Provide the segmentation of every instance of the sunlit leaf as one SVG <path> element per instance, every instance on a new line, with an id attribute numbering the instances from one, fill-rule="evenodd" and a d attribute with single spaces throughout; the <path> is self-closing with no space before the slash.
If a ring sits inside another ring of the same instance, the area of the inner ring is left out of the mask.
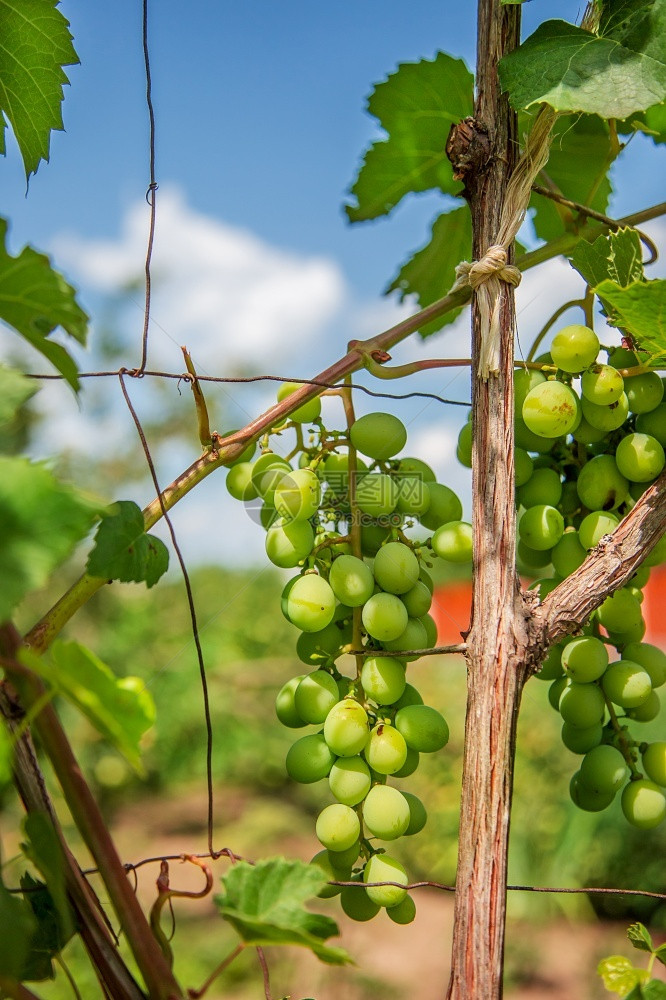
<path id="1" fill-rule="evenodd" d="M 629 940 L 636 949 L 652 953 L 653 947 L 651 936 L 644 925 L 639 922 L 635 922 L 627 929 L 627 936 Z"/>
<path id="2" fill-rule="evenodd" d="M 643 969 L 636 969 L 628 958 L 616 955 L 604 959 L 599 963 L 597 970 L 602 979 L 607 990 L 623 996 L 649 979 L 647 971 Z"/>
<path id="3" fill-rule="evenodd" d="M 642 262 L 642 249 L 639 237 L 635 230 L 626 228 L 614 233 L 600 236 L 592 244 L 582 239 L 576 246 L 571 254 L 571 264 L 592 288 L 606 280 L 610 280 L 623 287 L 642 280 L 644 272 Z"/>
<path id="4" fill-rule="evenodd" d="M 159 538 L 145 533 L 143 515 L 140 508 L 133 501 L 118 501 L 111 506 L 99 525 L 95 538 L 95 544 L 88 558 L 87 571 L 92 576 L 125 582 L 145 582 L 149 588 L 155 584 L 168 568 L 169 555 L 166 546 Z"/>
<path id="5" fill-rule="evenodd" d="M 623 287 L 616 282 L 609 280 L 603 281 L 595 287 L 595 291 L 604 304 L 610 323 L 629 333 L 643 350 L 648 351 L 655 361 L 666 356 L 666 280 L 659 279 L 651 281 L 639 281 Z"/>

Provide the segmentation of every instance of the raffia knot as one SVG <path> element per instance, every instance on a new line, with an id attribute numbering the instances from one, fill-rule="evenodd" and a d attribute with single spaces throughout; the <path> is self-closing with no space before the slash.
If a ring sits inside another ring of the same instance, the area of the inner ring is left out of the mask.
<path id="1" fill-rule="evenodd" d="M 521 272 L 516 266 L 507 264 L 507 252 L 501 244 L 496 244 L 489 247 L 482 259 L 473 262 L 463 261 L 456 268 L 457 285 L 468 285 L 474 290 L 493 276 L 515 287 L 519 286 L 521 279 Z"/>

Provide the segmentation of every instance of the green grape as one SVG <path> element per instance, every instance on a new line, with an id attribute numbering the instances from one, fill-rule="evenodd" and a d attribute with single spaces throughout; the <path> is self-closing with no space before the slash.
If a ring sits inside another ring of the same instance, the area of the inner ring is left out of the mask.
<path id="1" fill-rule="evenodd" d="M 401 476 L 397 481 L 398 493 L 396 509 L 407 516 L 419 517 L 427 511 L 430 505 L 430 495 L 429 486 L 420 478 L 416 476 Z"/>
<path id="2" fill-rule="evenodd" d="M 292 413 L 289 418 L 296 423 L 312 423 L 321 415 L 321 399 L 317 396 L 305 402 Z M 283 400 L 299 389 L 303 388 L 302 384 L 290 382 L 285 382 L 278 388 L 277 397 L 278 402 Z"/>
<path id="3" fill-rule="evenodd" d="M 410 895 L 406 895 L 404 899 L 396 905 L 386 909 L 386 913 L 393 922 L 401 925 L 405 925 L 411 923 L 415 919 L 416 911 L 415 903 Z"/>
<path id="4" fill-rule="evenodd" d="M 617 509 L 626 499 L 628 492 L 628 482 L 618 469 L 614 458 L 609 455 L 601 455 L 593 458 L 584 465 L 579 474 L 577 482 L 577 489 L 580 500 L 590 511 L 601 510 L 605 511 Z"/>
<path id="5" fill-rule="evenodd" d="M 551 342 L 550 351 L 554 364 L 565 372 L 577 374 L 583 371 L 595 362 L 600 348 L 599 340 L 593 330 L 583 325 L 575 324 L 560 329 Z"/>
<path id="6" fill-rule="evenodd" d="M 405 762 L 402 767 L 393 773 L 393 777 L 401 778 L 410 776 L 412 774 L 417 770 L 420 760 L 420 754 L 408 747 Z M 408 793 L 402 793 L 406 795 Z"/>
<path id="7" fill-rule="evenodd" d="M 639 414 L 636 418 L 635 425 L 638 432 L 648 434 L 655 438 L 663 447 L 666 447 L 666 403 L 662 402 L 655 408 L 645 413 Z"/>
<path id="8" fill-rule="evenodd" d="M 331 452 L 319 466 L 320 474 L 325 480 L 335 497 L 345 496 L 349 490 L 349 458 L 348 453 L 341 453 Z M 357 455 L 356 464 L 357 476 L 368 470 L 366 464 Z"/>
<path id="9" fill-rule="evenodd" d="M 399 460 L 397 467 L 398 474 L 408 476 L 416 476 L 420 478 L 422 482 L 430 484 L 436 482 L 436 477 L 432 468 L 420 459 L 407 457 Z"/>
<path id="10" fill-rule="evenodd" d="M 563 676 L 563 670 L 561 662 L 562 656 L 562 646 L 559 644 L 554 644 L 550 649 L 539 670 L 534 676 L 539 679 L 551 681 Z"/>
<path id="11" fill-rule="evenodd" d="M 309 734 L 296 741 L 289 750 L 286 757 L 286 769 L 288 774 L 292 779 L 301 783 L 312 783 L 327 777 L 336 758 L 326 743 L 322 734 Z"/>
<path id="12" fill-rule="evenodd" d="M 599 792 L 593 789 L 588 788 L 580 779 L 580 772 L 576 772 L 572 777 L 570 784 L 570 795 L 572 800 L 577 807 L 585 811 L 594 812 L 600 811 L 608 807 L 613 802 L 615 792 Z"/>
<path id="13" fill-rule="evenodd" d="M 515 465 L 515 486 L 519 487 L 527 483 L 531 476 L 534 469 L 534 464 L 532 458 L 524 449 L 519 447 L 515 449 L 514 457 Z"/>
<path id="14" fill-rule="evenodd" d="M 385 517 L 392 513 L 396 508 L 398 496 L 398 487 L 390 476 L 380 473 L 368 473 L 358 482 L 356 492 L 356 503 L 362 512 L 374 518 Z"/>
<path id="15" fill-rule="evenodd" d="M 368 793 L 363 806 L 363 818 L 365 825 L 372 835 L 382 840 L 393 840 L 403 835 L 409 826 L 410 818 L 410 808 L 406 799 L 399 790 L 391 786 L 378 784 L 373 786 Z"/>
<path id="16" fill-rule="evenodd" d="M 599 621 L 608 631 L 625 632 L 642 622 L 641 604 L 625 587 L 606 598 L 596 612 Z"/>
<path id="17" fill-rule="evenodd" d="M 586 557 L 587 553 L 581 542 L 579 532 L 571 529 L 566 529 L 564 534 L 560 540 L 553 548 L 550 555 L 551 561 L 556 572 L 561 578 L 565 578 L 581 565 Z"/>
<path id="18" fill-rule="evenodd" d="M 308 864 L 317 866 L 320 869 L 323 876 L 328 882 L 336 880 L 346 880 L 351 877 L 351 866 L 348 871 L 337 870 L 333 865 L 331 861 L 331 853 L 324 848 L 316 854 Z M 327 884 L 317 893 L 317 897 L 325 899 L 332 898 L 340 894 L 342 887 Z"/>
<path id="19" fill-rule="evenodd" d="M 426 629 L 426 640 L 424 648 L 431 649 L 437 645 L 438 637 L 438 630 L 437 625 L 432 616 L 429 613 L 418 617 Z"/>
<path id="20" fill-rule="evenodd" d="M 644 561 L 644 565 L 648 567 L 653 567 L 665 562 L 666 562 L 666 536 L 663 536 L 653 548 Z"/>
<path id="21" fill-rule="evenodd" d="M 593 636 L 584 636 L 570 641 L 562 651 L 562 664 L 567 676 L 577 683 L 589 683 L 598 679 L 603 675 L 608 665 L 608 655 L 606 647 L 602 641 Z"/>
<path id="22" fill-rule="evenodd" d="M 603 736 L 603 728 L 600 722 L 588 728 L 581 728 L 573 726 L 568 723 L 564 722 L 562 726 L 561 737 L 563 744 L 572 752 L 578 754 L 585 754 L 601 743 Z"/>
<path id="23" fill-rule="evenodd" d="M 637 355 L 632 351 L 624 347 L 614 347 L 608 352 L 609 356 L 609 364 L 618 369 L 635 367 L 638 363 Z"/>
<path id="24" fill-rule="evenodd" d="M 462 516 L 462 505 L 460 500 L 453 490 L 443 484 L 431 483 L 428 487 L 430 498 L 430 504 L 426 513 L 419 518 L 422 525 L 428 529 L 433 531 L 445 523 L 459 520 Z"/>
<path id="25" fill-rule="evenodd" d="M 407 753 L 407 747 L 403 736 L 397 729 L 386 723 L 378 723 L 372 730 L 364 751 L 366 760 L 370 767 L 379 774 L 385 775 L 393 774 L 404 765 Z"/>
<path id="26" fill-rule="evenodd" d="M 293 471 L 289 463 L 280 456 L 272 452 L 265 452 L 253 463 L 252 484 L 257 493 L 269 504 L 273 506 L 273 498 L 276 486 L 284 475 Z"/>
<path id="27" fill-rule="evenodd" d="M 401 599 L 407 610 L 408 614 L 411 618 L 419 618 L 428 612 L 432 603 L 432 592 L 426 584 L 419 579 L 411 589 L 401 595 Z"/>
<path id="28" fill-rule="evenodd" d="M 287 523 L 277 522 L 268 529 L 266 536 L 266 552 L 269 559 L 273 564 L 281 568 L 293 568 L 306 559 L 314 546 L 314 530 L 308 521 L 292 521 Z"/>
<path id="29" fill-rule="evenodd" d="M 555 679 L 549 687 L 548 698 L 549 702 L 553 708 L 557 711 L 559 710 L 559 703 L 564 690 L 571 684 L 565 674 Z"/>
<path id="30" fill-rule="evenodd" d="M 553 468 L 536 468 L 527 482 L 516 491 L 516 501 L 526 508 L 541 504 L 553 506 L 558 506 L 562 493 L 562 485 L 559 474 Z"/>
<path id="31" fill-rule="evenodd" d="M 592 727 L 602 719 L 605 711 L 605 702 L 603 694 L 600 688 L 593 684 L 578 684 L 567 679 L 560 696 L 558 708 L 563 720 L 573 726 L 586 729 Z"/>
<path id="32" fill-rule="evenodd" d="M 582 444 L 591 445 L 605 440 L 607 432 L 599 428 L 593 426 L 587 421 L 583 414 L 583 418 L 573 432 L 574 440 Z M 582 407 L 583 412 L 584 414 L 584 407 Z"/>
<path id="33" fill-rule="evenodd" d="M 337 756 L 344 757 L 354 757 L 364 749 L 369 737 L 368 716 L 362 705 L 350 698 L 345 698 L 333 706 L 326 718 L 324 724 L 324 736 L 328 745 Z"/>
<path id="34" fill-rule="evenodd" d="M 349 872 L 359 857 L 360 851 L 360 840 L 344 851 L 329 851 L 329 857 L 333 870 L 337 872 Z M 336 877 L 340 878 L 340 874 Z"/>
<path id="35" fill-rule="evenodd" d="M 403 736 L 407 746 L 420 752 L 434 752 L 444 747 L 449 740 L 449 731 L 447 723 L 441 714 L 434 708 L 423 705 L 409 705 L 398 710 L 395 717 L 395 727 Z"/>
<path id="36" fill-rule="evenodd" d="M 349 806 L 339 803 L 335 803 L 325 807 L 319 815 L 316 824 L 315 833 L 321 844 L 331 851 L 344 851 L 351 847 L 359 838 L 360 830 L 360 823 L 356 812 Z"/>
<path id="37" fill-rule="evenodd" d="M 392 652 L 398 652 L 412 650 L 421 650 L 426 648 L 427 638 L 426 628 L 419 618 L 409 618 L 405 630 L 395 640 L 387 640 L 383 644 L 386 649 Z M 418 658 L 414 655 L 404 657 L 408 662 Z"/>
<path id="38" fill-rule="evenodd" d="M 642 764 L 647 775 L 650 780 L 660 786 L 666 786 L 666 742 L 661 741 L 648 744 L 642 755 Z"/>
<path id="39" fill-rule="evenodd" d="M 624 708 L 633 708 L 638 706 L 647 699 L 652 689 L 649 676 L 645 670 L 637 664 L 625 659 L 621 659 L 609 665 L 601 681 L 604 692 L 611 701 Z"/>
<path id="40" fill-rule="evenodd" d="M 400 542 L 389 542 L 380 549 L 376 556 L 374 566 L 374 577 L 381 588 L 385 591 L 392 594 L 403 594 L 412 588 L 418 579 L 419 573 L 419 562 L 412 549 L 408 546 Z"/>
<path id="41" fill-rule="evenodd" d="M 659 714 L 661 709 L 661 702 L 658 694 L 653 689 L 648 696 L 645 701 L 638 706 L 626 710 L 627 717 L 638 722 L 649 722 L 656 718 Z"/>
<path id="42" fill-rule="evenodd" d="M 539 600 L 542 601 L 563 581 L 558 577 L 550 577 L 535 581 L 529 587 L 530 590 L 537 590 L 539 596 Z"/>
<path id="43" fill-rule="evenodd" d="M 629 480 L 640 483 L 648 483 L 659 475 L 666 463 L 666 459 L 662 445 L 653 437 L 648 434 L 638 433 L 632 433 L 624 437 L 619 443 L 616 449 L 616 460 L 619 471 Z"/>
<path id="44" fill-rule="evenodd" d="M 315 632 L 303 632 L 298 638 L 296 645 L 296 652 L 300 660 L 307 665 L 314 666 L 328 662 L 336 657 L 343 646 L 351 643 L 352 637 L 351 627 L 341 626 L 334 620 L 322 630 Z"/>
<path id="45" fill-rule="evenodd" d="M 647 413 L 655 409 L 662 401 L 664 393 L 664 385 L 657 372 L 649 372 L 625 378 L 625 390 L 628 398 L 630 411 L 637 414 Z"/>
<path id="46" fill-rule="evenodd" d="M 371 636 L 381 642 L 397 639 L 404 631 L 408 622 L 408 614 L 404 605 L 396 595 L 387 593 L 378 593 L 371 596 L 364 606 L 362 612 L 362 619 L 364 627 Z"/>
<path id="47" fill-rule="evenodd" d="M 351 919 L 358 922 L 364 922 L 374 918 L 380 912 L 381 907 L 370 899 L 366 890 L 359 883 L 359 887 L 346 886 L 342 888 L 340 899 L 342 909 L 347 916 Z M 360 876 L 354 876 L 354 881 L 360 881 Z"/>
<path id="48" fill-rule="evenodd" d="M 539 551 L 528 546 L 523 541 L 519 540 L 516 548 L 517 557 L 522 564 L 532 570 L 541 569 L 550 565 L 552 552 L 550 549 Z"/>
<path id="49" fill-rule="evenodd" d="M 617 401 L 606 406 L 601 406 L 593 403 L 584 397 L 582 401 L 582 412 L 584 418 L 590 426 L 606 433 L 618 429 L 628 417 L 629 407 L 627 395 L 623 392 Z"/>
<path id="50" fill-rule="evenodd" d="M 336 604 L 335 595 L 328 582 L 316 574 L 312 573 L 308 573 L 295 579 L 286 597 L 285 604 L 285 612 L 287 619 L 304 632 L 317 632 L 322 630 L 332 621 Z"/>
<path id="51" fill-rule="evenodd" d="M 411 836 L 420 832 L 425 827 L 427 820 L 427 812 L 423 803 L 416 795 L 407 792 L 402 793 L 408 804 L 410 813 L 409 823 L 405 832 L 405 836 Z"/>
<path id="52" fill-rule="evenodd" d="M 332 563 L 329 575 L 329 583 L 336 597 L 345 605 L 351 607 L 357 607 L 363 605 L 373 593 L 374 587 L 374 581 L 372 572 L 367 564 L 355 556 L 346 554 L 338 557 Z"/>
<path id="53" fill-rule="evenodd" d="M 465 423 L 459 433 L 456 452 L 457 458 L 461 465 L 467 468 L 472 468 L 472 427 L 471 423 Z"/>
<path id="54" fill-rule="evenodd" d="M 646 629 L 645 621 L 642 619 L 625 630 L 620 631 L 616 630 L 607 630 L 610 642 L 618 648 L 622 648 L 628 643 L 641 641 L 645 635 Z"/>
<path id="55" fill-rule="evenodd" d="M 641 829 L 651 829 L 661 823 L 666 816 L 666 796 L 661 788 L 655 783 L 646 779 L 640 779 L 629 783 L 624 789 L 621 801 L 623 813 L 628 822 Z"/>
<path id="56" fill-rule="evenodd" d="M 398 861 L 386 854 L 375 854 L 368 860 L 363 873 L 363 880 L 366 885 L 366 891 L 370 899 L 378 905 L 386 908 L 400 904 L 407 894 L 406 889 L 393 885 L 367 885 L 367 883 L 396 882 L 404 885 L 408 884 L 407 874 L 404 868 Z"/>
<path id="57" fill-rule="evenodd" d="M 316 670 L 305 676 L 301 681 L 295 691 L 294 702 L 296 710 L 303 720 L 312 724 L 320 724 L 325 720 L 330 711 L 339 701 L 337 684 L 334 678 L 327 672 L 323 670 Z"/>
<path id="58" fill-rule="evenodd" d="M 402 696 L 392 706 L 396 711 L 409 705 L 423 705 L 423 700 L 417 689 L 409 683 L 406 683 Z"/>
<path id="59" fill-rule="evenodd" d="M 555 438 L 550 438 L 539 435 L 530 430 L 522 419 L 516 416 L 514 422 L 515 445 L 529 452 L 543 454 L 549 452 L 553 447 L 555 442 Z"/>
<path id="60" fill-rule="evenodd" d="M 612 746 L 604 744 L 595 747 L 586 753 L 581 763 L 579 774 L 579 780 L 588 788 L 600 793 L 617 792 L 629 775 L 629 770 L 622 754 L 619 750 Z"/>
<path id="61" fill-rule="evenodd" d="M 308 724 L 300 716 L 295 706 L 295 693 L 298 686 L 305 675 L 299 675 L 292 678 L 283 685 L 276 697 L 275 708 L 278 719 L 283 725 L 289 728 L 301 728 Z"/>
<path id="62" fill-rule="evenodd" d="M 560 512 L 554 507 L 542 504 L 531 507 L 524 512 L 518 524 L 518 531 L 521 540 L 531 548 L 540 551 L 550 549 L 559 542 L 564 533 L 564 520 Z"/>
<path id="63" fill-rule="evenodd" d="M 630 579 L 631 585 L 642 589 L 645 587 L 650 577 L 650 570 L 648 566 L 643 563 L 634 573 Z"/>
<path id="64" fill-rule="evenodd" d="M 241 464 L 250 463 L 253 458 L 256 451 L 256 442 L 251 442 L 238 456 L 229 463 L 229 468 L 233 468 Z M 220 436 L 223 439 L 238 433 L 239 428 L 225 430 Z"/>
<path id="65" fill-rule="evenodd" d="M 579 401 L 577 395 L 569 386 L 557 381 L 547 381 L 538 385 L 527 394 L 521 411 L 523 420 L 528 429 L 535 434 L 548 438 L 554 438 L 566 435 L 574 428 L 579 417 Z"/>
<path id="66" fill-rule="evenodd" d="M 652 688 L 657 688 L 663 685 L 666 680 L 666 654 L 659 648 L 651 644 L 640 642 L 631 642 L 623 648 L 623 657 L 638 664 L 650 675 Z"/>
<path id="67" fill-rule="evenodd" d="M 597 405 L 609 405 L 618 400 L 624 390 L 624 381 L 618 370 L 609 365 L 599 364 L 593 364 L 588 370 L 583 373 L 581 380 L 581 388 L 582 396 Z"/>
<path id="68" fill-rule="evenodd" d="M 361 547 L 363 555 L 367 557 L 373 557 L 384 543 L 391 538 L 389 529 L 383 525 L 362 523 L 361 528 Z"/>
<path id="69" fill-rule="evenodd" d="M 315 514 L 319 507 L 321 499 L 321 488 L 319 480 L 314 471 L 309 468 L 295 470 L 283 476 L 278 483 L 274 492 L 274 505 L 279 515 L 286 520 L 307 520 Z"/>
<path id="70" fill-rule="evenodd" d="M 529 369 L 517 368 L 514 372 L 514 404 L 516 413 L 520 413 L 525 399 L 528 393 L 538 385 L 546 381 L 546 376 L 540 371 L 536 369 Z"/>
<path id="71" fill-rule="evenodd" d="M 263 503 L 260 512 L 260 522 L 263 528 L 267 531 L 271 527 L 275 525 L 279 520 L 276 510 L 271 504 Z"/>
<path id="72" fill-rule="evenodd" d="M 386 460 L 397 454 L 405 445 L 407 438 L 407 432 L 403 423 L 391 413 L 375 412 L 366 415 L 356 420 L 350 428 L 350 439 L 355 448 L 364 455 L 379 460 Z"/>
<path id="73" fill-rule="evenodd" d="M 615 515 L 609 512 L 599 511 L 593 511 L 584 517 L 578 529 L 580 542 L 584 549 L 590 549 L 595 547 L 604 535 L 612 534 L 619 523 L 619 518 Z"/>
<path id="74" fill-rule="evenodd" d="M 460 520 L 456 520 L 442 525 L 437 529 L 432 537 L 432 547 L 434 551 L 440 558 L 453 563 L 463 563 L 472 561 L 473 541 L 473 533 L 471 524 Z"/>
<path id="75" fill-rule="evenodd" d="M 404 666 L 400 660 L 396 658 L 376 656 L 366 658 L 361 671 L 361 684 L 368 697 L 380 705 L 387 705 L 396 702 L 404 692 L 406 682 Z"/>
<path id="76" fill-rule="evenodd" d="M 332 793 L 338 801 L 349 806 L 354 806 L 358 804 L 364 799 L 371 787 L 371 778 L 370 771 L 365 761 L 359 755 L 337 759 L 331 767 L 329 777 L 329 786 Z"/>
<path id="77" fill-rule="evenodd" d="M 248 501 L 258 498 L 258 493 L 252 481 L 252 476 L 253 466 L 251 462 L 233 463 L 227 475 L 225 484 L 228 492 L 235 499 L 241 501 Z"/>

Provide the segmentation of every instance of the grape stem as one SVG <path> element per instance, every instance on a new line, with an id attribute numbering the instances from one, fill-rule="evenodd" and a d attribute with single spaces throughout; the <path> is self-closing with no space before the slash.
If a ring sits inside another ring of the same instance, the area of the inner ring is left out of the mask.
<path id="1" fill-rule="evenodd" d="M 241 942 L 212 972 L 199 989 L 188 989 L 188 997 L 192 1000 L 199 1000 L 207 991 L 218 976 L 239 956 L 246 946 L 245 942 Z"/>
<path id="2" fill-rule="evenodd" d="M 615 732 L 618 746 L 631 772 L 631 780 L 636 780 L 643 777 L 637 766 L 632 750 L 632 746 L 620 724 L 613 704 L 610 699 L 601 688 L 606 703 L 606 707 L 609 713 L 611 724 Z"/>

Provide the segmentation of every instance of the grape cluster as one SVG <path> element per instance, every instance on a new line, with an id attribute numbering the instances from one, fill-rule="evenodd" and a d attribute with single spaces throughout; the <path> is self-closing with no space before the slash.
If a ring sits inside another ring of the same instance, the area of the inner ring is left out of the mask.
<path id="1" fill-rule="evenodd" d="M 472 560 L 471 526 L 462 520 L 461 500 L 420 459 L 395 457 L 406 445 L 407 431 L 397 416 L 375 412 L 355 419 L 345 431 L 328 431 L 321 420 L 319 398 L 298 407 L 287 424 L 274 428 L 271 434 L 295 428 L 298 443 L 288 461 L 269 450 L 270 434 L 258 459 L 250 448 L 229 470 L 226 487 L 235 498 L 260 505 L 259 517 L 265 529 L 267 558 L 278 567 L 300 569 L 282 590 L 282 612 L 300 631 L 295 650 L 305 669 L 285 683 L 275 698 L 277 718 L 290 729 L 316 728 L 293 743 L 285 761 L 290 778 L 306 784 L 326 779 L 335 802 L 325 807 L 316 820 L 316 835 L 323 848 L 313 859 L 331 881 L 394 882 L 400 885 L 345 887 L 340 891 L 342 909 L 355 920 L 368 920 L 384 908 L 398 924 L 412 921 L 415 911 L 404 867 L 375 843 L 418 833 L 426 825 L 427 813 L 419 798 L 388 783 L 388 778 L 406 778 L 417 769 L 421 753 L 437 752 L 448 742 L 449 730 L 443 715 L 426 704 L 406 675 L 406 664 L 437 643 L 437 628 L 429 612 L 434 584 L 427 570 L 433 554 L 455 563 Z M 425 541 L 413 541 L 404 532 L 417 521 L 434 534 Z M 342 672 L 340 657 L 354 651 L 356 670 L 352 677 Z M 280 388 L 279 400 L 297 386 L 287 383 Z M 322 895 L 336 895 L 341 888 L 327 885 Z M 303 424 L 312 426 L 306 443 Z"/>
<path id="2" fill-rule="evenodd" d="M 540 577 L 534 584 L 542 599 L 583 562 L 589 550 L 612 534 L 622 518 L 665 467 L 666 408 L 663 380 L 652 370 L 623 378 L 619 370 L 639 366 L 638 355 L 626 347 L 607 349 L 608 363 L 599 363 L 600 342 L 590 328 L 576 325 L 560 330 L 553 339 L 550 353 L 537 359 L 546 369 L 521 369 L 515 373 L 516 505 L 518 512 L 518 564 L 528 575 Z M 569 750 L 582 756 L 581 766 L 571 780 L 570 797 L 579 808 L 593 812 L 607 807 L 622 787 L 621 806 L 627 821 L 640 828 L 653 828 L 666 817 L 666 742 L 647 743 L 632 737 L 628 724 L 649 722 L 657 717 L 661 706 L 656 689 L 666 682 L 666 654 L 642 640 L 646 629 L 640 606 L 651 567 L 666 559 L 666 541 L 661 541 L 626 586 L 607 598 L 583 629 L 583 636 L 553 646 L 537 677 L 551 682 L 549 700 L 562 717 L 562 740 Z M 471 426 L 461 431 L 457 454 L 462 464 L 471 465 Z M 620 658 L 609 662 L 609 651 L 616 651 Z"/>

